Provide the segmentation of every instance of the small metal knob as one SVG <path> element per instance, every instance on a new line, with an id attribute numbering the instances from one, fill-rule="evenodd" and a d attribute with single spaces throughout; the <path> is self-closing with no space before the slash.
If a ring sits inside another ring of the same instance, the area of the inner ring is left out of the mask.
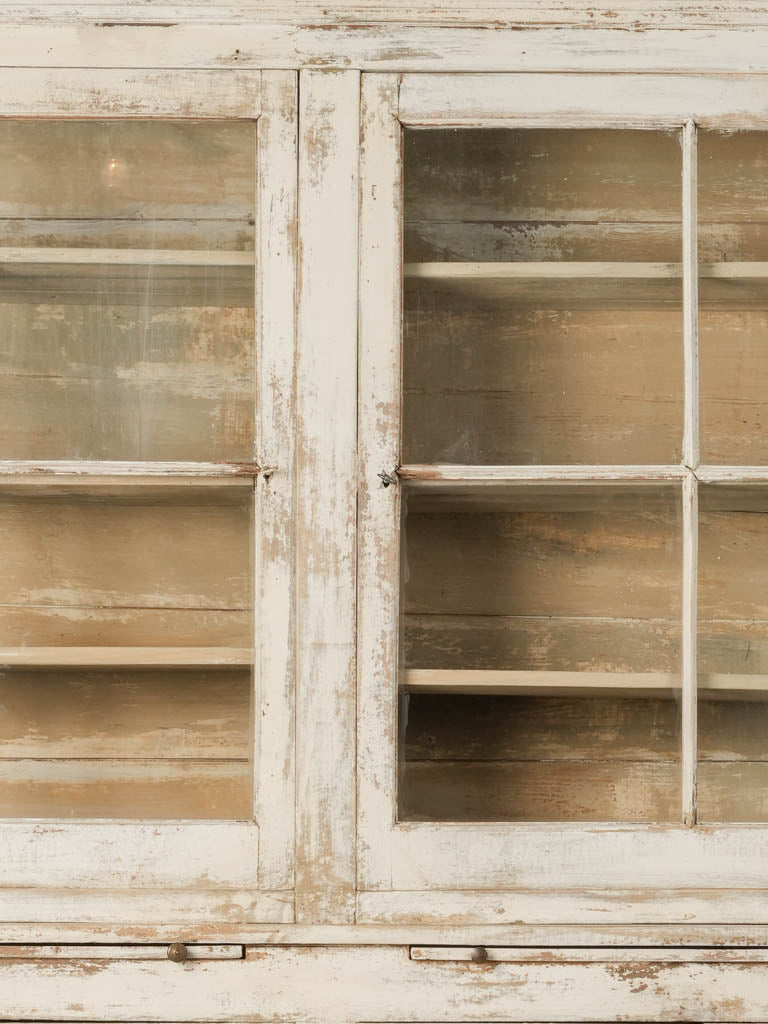
<path id="1" fill-rule="evenodd" d="M 485 947 L 480 946 L 473 948 L 471 955 L 471 960 L 476 963 L 485 963 L 488 959 L 488 953 Z"/>
<path id="2" fill-rule="evenodd" d="M 186 945 L 180 942 L 174 942 L 169 945 L 167 953 L 168 959 L 175 963 L 182 963 L 186 961 L 188 957 L 188 951 Z"/>

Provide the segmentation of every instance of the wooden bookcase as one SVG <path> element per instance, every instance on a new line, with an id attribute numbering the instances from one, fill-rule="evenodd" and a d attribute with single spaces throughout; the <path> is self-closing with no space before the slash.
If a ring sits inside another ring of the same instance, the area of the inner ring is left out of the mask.
<path id="1" fill-rule="evenodd" d="M 19 1021 L 333 1024 L 768 1021 L 768 604 L 763 583 L 767 561 L 768 66 L 760 4 L 618 3 L 612 11 L 525 0 L 324 4 L 36 0 L 0 13 L 0 1018 Z"/>

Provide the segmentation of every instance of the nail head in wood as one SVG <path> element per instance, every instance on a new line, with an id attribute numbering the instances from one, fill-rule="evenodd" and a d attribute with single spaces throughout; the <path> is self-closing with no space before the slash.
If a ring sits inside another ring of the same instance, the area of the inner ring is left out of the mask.
<path id="1" fill-rule="evenodd" d="M 178 942 L 174 942 L 169 945 L 167 955 L 169 960 L 175 963 L 182 963 L 186 961 L 188 957 L 188 950 L 184 943 Z"/>
<path id="2" fill-rule="evenodd" d="M 480 946 L 473 948 L 471 955 L 471 960 L 476 963 L 484 963 L 488 961 L 488 953 L 485 947 Z"/>
<path id="3" fill-rule="evenodd" d="M 381 480 L 384 487 L 388 487 L 391 485 L 396 483 L 396 478 L 385 471 L 383 471 L 377 474 Z"/>

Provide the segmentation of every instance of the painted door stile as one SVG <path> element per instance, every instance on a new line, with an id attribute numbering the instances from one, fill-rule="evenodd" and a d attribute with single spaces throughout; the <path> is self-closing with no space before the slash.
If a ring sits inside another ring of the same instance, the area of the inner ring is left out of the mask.
<path id="1" fill-rule="evenodd" d="M 356 440 L 358 173 L 360 73 L 305 71 L 300 79 L 299 221 L 297 531 L 297 799 L 296 920 L 307 923 L 350 923 L 355 917 L 355 594 Z"/>

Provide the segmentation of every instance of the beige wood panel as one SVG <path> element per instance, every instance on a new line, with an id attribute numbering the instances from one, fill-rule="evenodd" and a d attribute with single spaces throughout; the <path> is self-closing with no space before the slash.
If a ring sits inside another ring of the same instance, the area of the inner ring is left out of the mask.
<path id="1" fill-rule="evenodd" d="M 768 312 L 761 310 L 749 310 L 715 313 L 704 310 L 700 318 L 699 349 L 700 353 L 701 433 L 702 461 L 720 464 L 768 464 L 768 406 L 765 401 L 768 385 L 768 352 L 764 343 L 768 326 Z"/>
<path id="2" fill-rule="evenodd" d="M 666 497 L 646 490 L 640 495 L 614 493 L 602 498 L 585 493 L 561 497 L 554 508 L 552 499 L 531 497 L 526 504 L 466 512 L 451 507 L 451 499 L 444 499 L 441 511 L 434 510 L 419 515 L 421 498 L 411 496 L 405 523 L 405 612 L 444 614 L 589 616 L 627 618 L 673 618 L 680 613 L 680 554 L 679 499 L 671 487 Z"/>
<path id="3" fill-rule="evenodd" d="M 732 487 L 712 485 L 701 489 L 699 591 L 700 633 L 707 635 L 709 620 L 738 620 L 734 625 L 734 633 L 744 632 L 744 623 L 756 619 L 758 636 L 763 635 L 768 617 L 768 596 L 765 589 L 765 569 L 768 564 L 768 491 L 758 486 Z M 718 634 L 725 632 L 724 623 L 719 622 Z"/>
<path id="4" fill-rule="evenodd" d="M 408 700 L 404 747 L 405 759 L 414 761 L 473 760 L 499 761 L 516 760 L 565 760 L 579 758 L 594 760 L 672 760 L 680 754 L 680 701 L 610 697 L 512 697 L 449 695 L 434 696 L 412 695 Z M 737 696 L 726 698 L 706 694 L 699 707 L 699 755 L 703 762 L 768 762 L 768 708 L 763 701 L 742 701 Z"/>
<path id="5" fill-rule="evenodd" d="M 43 670 L 4 670 L 0 676 L 0 746 L 3 758 L 151 758 L 246 759 L 249 747 L 248 727 L 251 682 L 249 669 L 181 670 L 86 670 L 75 668 Z"/>
<path id="6" fill-rule="evenodd" d="M 198 645 L 204 641 L 208 646 L 240 648 L 250 646 L 253 627 L 252 614 L 249 610 L 201 608 L 144 608 L 56 607 L 50 605 L 37 607 L 0 607 L 0 633 L 5 647 L 19 647 L 33 643 L 37 646 L 132 646 L 146 647 L 176 645 L 181 647 Z"/>
<path id="7" fill-rule="evenodd" d="M 766 197 L 766 183 L 765 150 L 768 134 L 760 131 L 745 131 L 726 133 L 704 130 L 699 133 L 698 146 L 698 194 L 699 214 L 702 221 L 729 221 L 758 223 L 768 221 L 768 201 Z"/>
<path id="8" fill-rule="evenodd" d="M 4 262 L 0 268 L 0 299 L 3 303 L 33 305 L 70 305 L 97 304 L 102 317 L 127 315 L 119 309 L 113 312 L 114 308 L 122 306 L 152 308 L 167 311 L 168 307 L 222 306 L 229 307 L 247 307 L 253 305 L 254 285 L 253 269 L 247 266 L 199 266 L 163 264 L 156 266 L 95 264 L 37 263 Z"/>
<path id="9" fill-rule="evenodd" d="M 246 819 L 250 813 L 250 775 L 247 761 L 174 759 L 138 760 L 101 758 L 69 760 L 0 760 L 0 815 L 6 817 L 31 818 Z"/>
<path id="10" fill-rule="evenodd" d="M 680 756 L 680 701 L 669 700 L 580 697 L 557 697 L 431 696 L 411 695 L 408 699 L 403 753 L 408 762 L 431 761 L 438 764 L 445 761 L 606 761 L 617 760 L 672 761 Z"/>
<path id="11" fill-rule="evenodd" d="M 249 219 L 214 219 L 201 215 L 196 218 L 175 218 L 171 220 L 128 220 L 92 217 L 84 218 L 8 217 L 0 219 L 0 242 L 1 246 L 89 248 L 203 250 L 222 252 L 252 252 L 254 247 L 253 227 Z"/>
<path id="12" fill-rule="evenodd" d="M 681 201 L 681 157 L 677 133 L 602 130 L 408 129 L 405 134 L 405 220 L 456 221 L 557 221 L 680 222 Z"/>
<path id="13" fill-rule="evenodd" d="M 681 252 L 681 233 L 679 224 L 659 222 L 602 222 L 596 223 L 493 221 L 410 221 L 406 226 L 405 261 L 590 261 L 597 260 L 628 261 L 679 262 Z M 699 257 L 703 262 L 764 260 L 768 250 L 768 224 L 720 221 L 716 223 L 699 223 Z"/>
<path id="14" fill-rule="evenodd" d="M 34 607 L 38 616 L 44 608 L 114 609 L 118 622 L 124 609 L 182 609 L 242 612 L 252 606 L 250 556 L 250 504 L 231 489 L 214 490 L 185 487 L 175 498 L 142 496 L 101 499 L 97 496 L 16 498 L 7 494 L 0 503 L 0 530 L 4 570 L 0 584 L 0 603 L 19 612 L 24 606 Z M 36 637 L 28 633 L 26 642 L 36 647 Z M 166 637 L 166 646 L 175 638 Z"/>
<path id="15" fill-rule="evenodd" d="M 491 821 L 613 821 L 660 822 L 677 820 L 679 813 L 680 762 L 623 761 L 496 762 L 409 762 L 404 767 L 401 780 L 401 819 L 408 820 Z"/>
<path id="16" fill-rule="evenodd" d="M 175 239 L 176 227 L 161 222 L 202 218 L 230 222 L 231 238 L 247 236 L 252 247 L 254 204 L 255 158 L 255 125 L 251 122 L 228 120 L 215 121 L 41 120 L 0 120 L 0 219 L 52 218 L 46 245 L 75 244 L 70 226 L 67 242 L 58 239 L 56 220 L 115 220 L 118 233 L 125 226 L 118 222 L 135 219 L 157 221 L 154 248 L 180 248 Z M 85 223 L 79 244 L 86 244 L 91 227 Z M 192 248 L 204 248 L 201 238 Z M 1 244 L 13 244 L 0 236 Z"/>
<path id="17" fill-rule="evenodd" d="M 680 669 L 680 619 L 619 619 L 582 616 L 539 616 L 407 614 L 404 618 L 404 665 L 410 668 L 483 669 L 499 670 L 506 668 L 535 671 L 592 671 L 621 672 L 640 671 L 670 673 Z"/>
<path id="18" fill-rule="evenodd" d="M 254 326 L 252 309 L 209 306 L 163 309 L 146 306 L 61 305 L 57 304 L 0 304 L 0 421 L 2 428 L 0 451 L 7 458 L 64 458 L 249 461 L 253 457 L 254 411 L 252 393 L 254 370 Z"/>
<path id="19" fill-rule="evenodd" d="M 564 311 L 548 309 L 454 309 L 446 298 L 426 295 L 406 312 L 404 327 L 404 388 L 403 457 L 405 462 L 514 463 L 674 463 L 680 460 L 682 437 L 682 317 L 677 311 Z"/>
<path id="20" fill-rule="evenodd" d="M 698 767 L 698 806 L 699 820 L 703 822 L 768 822 L 768 761 L 761 760 L 754 762 L 712 762 L 700 761 Z M 763 718 L 762 725 L 766 724 Z"/>

